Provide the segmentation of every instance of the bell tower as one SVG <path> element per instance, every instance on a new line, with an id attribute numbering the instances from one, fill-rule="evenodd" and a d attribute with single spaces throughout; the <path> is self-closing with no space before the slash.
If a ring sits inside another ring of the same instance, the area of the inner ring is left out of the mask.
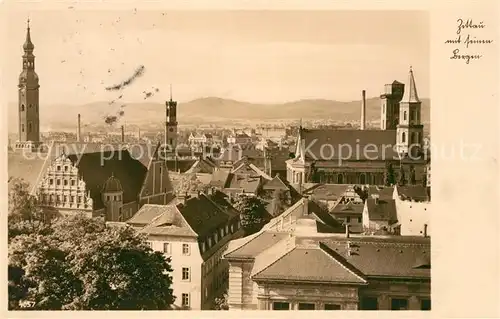
<path id="1" fill-rule="evenodd" d="M 408 82 L 406 85 L 404 94 L 399 104 L 399 123 L 397 126 L 397 145 L 398 153 L 407 155 L 416 156 L 421 152 L 423 135 L 423 126 L 421 123 L 421 102 L 418 96 L 413 72 L 411 66 L 410 67 Z"/>
<path id="2" fill-rule="evenodd" d="M 177 101 L 173 101 L 172 96 L 172 86 L 170 86 L 170 100 L 166 102 L 166 111 L 165 134 L 165 144 L 169 146 L 173 151 L 177 145 L 177 136 L 178 132 L 177 128 L 178 124 L 177 119 L 177 114 L 176 110 L 177 106 Z"/>
<path id="3" fill-rule="evenodd" d="M 39 109 L 39 78 L 35 71 L 35 57 L 33 54 L 34 46 L 31 40 L 29 20 L 28 18 L 27 25 L 26 39 L 23 46 L 24 54 L 22 57 L 22 71 L 19 77 L 18 90 L 18 116 L 19 121 L 18 125 L 18 140 L 16 144 L 16 149 L 36 149 L 40 144 Z"/>

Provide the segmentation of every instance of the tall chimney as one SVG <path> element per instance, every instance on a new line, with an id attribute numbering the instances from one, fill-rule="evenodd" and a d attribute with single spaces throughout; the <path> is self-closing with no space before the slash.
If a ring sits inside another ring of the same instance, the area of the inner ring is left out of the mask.
<path id="1" fill-rule="evenodd" d="M 360 127 L 361 130 L 365 130 L 366 114 L 366 91 L 364 90 L 362 90 L 362 95 L 361 112 L 361 122 Z"/>
<path id="2" fill-rule="evenodd" d="M 79 113 L 78 115 L 77 132 L 77 142 L 81 142 L 81 116 Z"/>
<path id="3" fill-rule="evenodd" d="M 427 231 L 428 225 L 426 224 L 424 224 L 424 237 L 427 237 Z"/>
<path id="4" fill-rule="evenodd" d="M 125 138 L 124 127 L 125 126 L 121 125 L 121 142 L 123 143 L 125 142 Z"/>
<path id="5" fill-rule="evenodd" d="M 346 238 L 350 238 L 350 231 L 349 227 L 350 229 L 350 224 L 345 224 L 345 232 Z"/>

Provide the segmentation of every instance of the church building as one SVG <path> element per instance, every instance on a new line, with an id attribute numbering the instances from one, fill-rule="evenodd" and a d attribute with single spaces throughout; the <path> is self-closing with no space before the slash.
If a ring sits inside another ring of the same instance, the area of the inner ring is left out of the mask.
<path id="1" fill-rule="evenodd" d="M 83 213 L 90 217 L 104 216 L 107 221 L 124 221 L 131 217 L 145 204 L 166 204 L 174 197 L 166 163 L 159 155 L 160 145 L 143 144 L 131 145 L 105 145 L 93 143 L 64 143 L 52 141 L 49 145 L 43 145 L 40 140 L 39 79 L 35 71 L 34 45 L 31 40 L 29 21 L 24 45 L 23 68 L 19 80 L 18 114 L 19 118 L 19 137 L 13 149 L 8 151 L 9 190 L 16 179 L 21 179 L 29 184 L 29 192 L 36 197 L 40 206 L 57 214 L 66 214 Z M 175 111 L 169 113 L 171 117 L 170 126 L 176 126 Z M 175 130 L 170 131 L 169 140 L 175 143 Z M 171 101 L 166 104 L 176 104 Z"/>
<path id="2" fill-rule="evenodd" d="M 421 120 L 421 102 L 418 96 L 413 71 L 410 66 L 407 86 L 395 80 L 392 84 L 385 85 L 384 93 L 380 96 L 381 100 L 381 126 L 379 130 L 373 129 L 365 130 L 365 117 L 366 109 L 365 90 L 363 92 L 360 129 L 309 129 L 300 127 L 297 141 L 297 145 L 294 158 L 287 160 L 287 180 L 294 185 L 308 182 L 319 183 L 342 184 L 385 185 L 385 172 L 389 166 L 393 166 L 395 180 L 403 170 L 407 182 L 412 174 L 417 182 L 421 181 L 424 177 L 427 160 L 427 155 L 423 146 L 423 126 Z"/>

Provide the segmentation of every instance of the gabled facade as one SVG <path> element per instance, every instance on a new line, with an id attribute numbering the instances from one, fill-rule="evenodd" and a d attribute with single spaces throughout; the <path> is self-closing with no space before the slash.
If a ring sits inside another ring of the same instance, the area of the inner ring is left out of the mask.
<path id="1" fill-rule="evenodd" d="M 218 192 L 204 194 L 200 193 L 191 197 L 177 198 L 167 205 L 144 205 L 127 223 L 141 233 L 146 234 L 153 250 L 160 251 L 170 258 L 173 270 L 173 290 L 176 300 L 174 305 L 176 309 L 203 310 L 208 310 L 212 309 L 215 298 L 220 297 L 227 287 L 228 269 L 227 261 L 221 259 L 229 241 L 240 237 L 242 233 L 240 226 L 238 213 L 231 205 L 223 194 Z"/>
<path id="2" fill-rule="evenodd" d="M 230 310 L 423 310 L 430 310 L 430 239 L 422 237 L 384 237 L 351 235 L 347 229 L 346 234 L 318 232 L 315 222 L 308 218 L 298 218 L 292 231 L 266 227 L 259 233 L 231 242 L 224 256 L 228 261 L 230 270 L 228 301 Z"/>

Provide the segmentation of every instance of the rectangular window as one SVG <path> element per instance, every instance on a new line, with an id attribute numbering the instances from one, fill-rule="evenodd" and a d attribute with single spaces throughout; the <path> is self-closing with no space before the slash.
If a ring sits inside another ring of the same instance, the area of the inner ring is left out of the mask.
<path id="1" fill-rule="evenodd" d="M 82 196 L 78 196 L 78 202 L 81 203 L 82 201 Z"/>
<path id="2" fill-rule="evenodd" d="M 71 180 L 71 186 L 75 186 L 75 180 Z"/>
<path id="3" fill-rule="evenodd" d="M 61 166 L 58 165 L 57 167 L 57 171 L 61 171 Z"/>
<path id="4" fill-rule="evenodd" d="M 430 311 L 431 309 L 431 300 L 427 299 L 422 299 L 421 302 L 421 310 Z"/>
<path id="5" fill-rule="evenodd" d="M 190 303 L 190 301 L 189 294 L 187 293 L 182 293 L 182 298 L 181 296 L 182 302 L 182 306 L 185 307 L 189 307 Z"/>
<path id="6" fill-rule="evenodd" d="M 68 185 L 68 181 L 66 180 L 63 181 L 65 187 L 66 186 Z"/>
<path id="7" fill-rule="evenodd" d="M 391 301 L 391 310 L 408 310 L 408 300 L 406 299 L 392 298 Z"/>
<path id="8" fill-rule="evenodd" d="M 25 127 L 23 123 L 22 125 L 22 132 L 26 131 L 25 130 Z"/>
<path id="9" fill-rule="evenodd" d="M 361 298 L 361 310 L 378 310 L 378 301 L 376 297 L 365 297 Z"/>
<path id="10" fill-rule="evenodd" d="M 64 171 L 68 172 L 66 171 L 68 171 L 68 166 L 64 166 Z"/>
<path id="11" fill-rule="evenodd" d="M 71 196 L 70 201 L 72 204 L 75 200 L 75 196 Z"/>
<path id="12" fill-rule="evenodd" d="M 346 217 L 346 222 L 349 223 L 350 221 L 350 217 Z"/>
<path id="13" fill-rule="evenodd" d="M 299 303 L 298 308 L 298 310 L 315 310 L 315 304 L 313 303 Z"/>
<path id="14" fill-rule="evenodd" d="M 341 310 L 341 306 L 338 304 L 325 304 L 324 310 Z"/>
<path id="15" fill-rule="evenodd" d="M 59 179 L 56 180 L 56 185 L 60 185 L 61 184 Z"/>
<path id="16" fill-rule="evenodd" d="M 49 180 L 49 185 L 53 185 L 54 184 L 54 180 L 52 179 Z"/>
<path id="17" fill-rule="evenodd" d="M 287 302 L 273 302 L 273 310 L 290 310 L 290 304 Z"/>
<path id="18" fill-rule="evenodd" d="M 190 253 L 190 249 L 189 244 L 183 244 L 182 247 L 182 251 L 183 255 L 189 255 Z"/>
<path id="19" fill-rule="evenodd" d="M 186 267 L 183 267 L 182 270 L 182 280 L 188 281 L 189 279 L 190 281 L 190 269 Z"/>
<path id="20" fill-rule="evenodd" d="M 171 254 L 171 244 L 169 243 L 164 243 L 163 246 L 163 252 L 166 254 Z"/>
<path id="21" fill-rule="evenodd" d="M 361 223 L 362 222 L 362 218 L 360 217 L 357 218 L 358 223 Z"/>

